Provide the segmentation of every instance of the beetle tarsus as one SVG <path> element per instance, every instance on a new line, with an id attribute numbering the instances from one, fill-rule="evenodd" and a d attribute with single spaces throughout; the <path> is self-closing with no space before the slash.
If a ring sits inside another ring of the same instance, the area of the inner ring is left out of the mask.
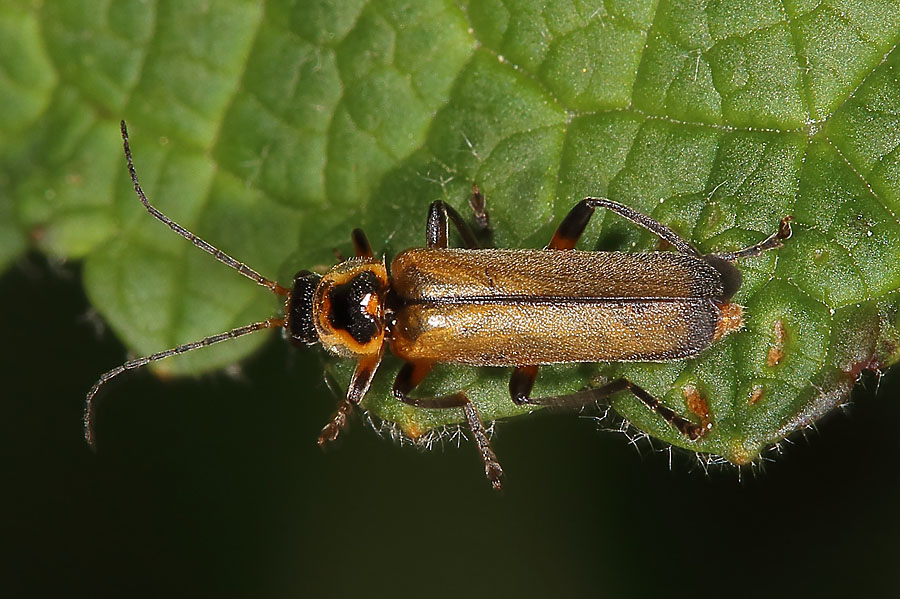
<path id="1" fill-rule="evenodd" d="M 463 406 L 467 421 L 472 432 L 474 440 L 484 462 L 485 474 L 494 489 L 499 491 L 502 487 L 502 468 L 493 450 L 486 430 L 473 404 L 469 401 Z"/>
<path id="2" fill-rule="evenodd" d="M 714 256 L 730 262 L 745 258 L 758 256 L 766 251 L 782 247 L 784 241 L 788 239 L 792 236 L 792 229 L 790 223 L 794 218 L 790 215 L 783 217 L 779 224 L 778 230 L 761 242 L 740 250 L 734 252 L 723 254 L 717 254 Z"/>
<path id="3" fill-rule="evenodd" d="M 644 389 L 625 378 L 621 378 L 611 382 L 599 389 L 620 387 L 629 391 L 639 399 L 650 409 L 661 416 L 665 421 L 692 441 L 696 440 L 705 434 L 711 425 L 706 428 L 683 417 L 670 408 L 666 406 Z"/>
<path id="4" fill-rule="evenodd" d="M 490 225 L 489 214 L 486 210 L 486 202 L 484 194 L 480 190 L 476 182 L 472 184 L 472 193 L 469 199 L 469 204 L 472 211 L 478 229 L 484 231 L 490 229 Z"/>
<path id="5" fill-rule="evenodd" d="M 320 447 L 324 447 L 327 444 L 333 442 L 337 439 L 341 432 L 347 425 L 350 414 L 353 408 L 353 404 L 349 400 L 344 400 L 339 403 L 338 408 L 331 420 L 323 428 L 318 438 L 317 442 Z"/>

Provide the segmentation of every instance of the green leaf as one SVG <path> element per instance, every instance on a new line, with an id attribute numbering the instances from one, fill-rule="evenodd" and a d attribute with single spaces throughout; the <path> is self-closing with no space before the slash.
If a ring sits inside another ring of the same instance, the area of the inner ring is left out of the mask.
<path id="1" fill-rule="evenodd" d="M 741 463 L 843 402 L 862 370 L 889 366 L 898 360 L 900 289 L 900 75 L 900 7 L 896 1 L 786 2 L 763 0 L 708 3 L 624 0 L 602 2 L 331 0 L 260 2 L 221 0 L 197 5 L 163 2 L 17 2 L 0 7 L 0 100 L 0 265 L 10 262 L 30 242 L 52 256 L 85 259 L 85 288 L 96 307 L 135 354 L 145 354 L 263 318 L 281 309 L 269 296 L 152 220 L 137 203 L 124 168 L 117 128 L 120 117 L 129 121 L 137 170 L 152 201 L 172 218 L 262 273 L 286 282 L 300 268 L 328 268 L 334 247 L 349 253 L 349 230 L 361 225 L 386 256 L 423 243 L 426 206 L 441 198 L 463 210 L 473 181 L 485 191 L 498 247 L 542 247 L 563 215 L 586 194 L 608 196 L 663 221 L 706 252 L 733 250 L 768 236 L 783 216 L 793 214 L 795 235 L 781 250 L 740 262 L 745 281 L 735 300 L 746 308 L 746 326 L 692 360 L 644 365 L 572 365 L 542 368 L 535 394 L 553 395 L 575 391 L 611 376 L 626 375 L 678 412 L 692 418 L 684 394 L 693 385 L 709 407 L 714 429 L 697 443 L 688 441 L 630 395 L 619 395 L 613 406 L 631 422 L 659 439 Z M 426 379 L 422 392 L 443 393 L 465 388 L 487 420 L 520 414 L 507 397 L 508 369 L 470 369 L 443 365 Z M 461 418 L 458 412 L 418 410 L 396 403 L 388 391 L 398 363 L 388 359 L 364 407 L 414 436 Z M 584 248 L 654 250 L 657 240 L 612 215 L 597 214 L 581 243 Z M 160 363 L 159 370 L 194 374 L 239 360 L 266 338 L 260 334 Z M 330 361 L 328 368 L 345 380 L 352 364 Z"/>

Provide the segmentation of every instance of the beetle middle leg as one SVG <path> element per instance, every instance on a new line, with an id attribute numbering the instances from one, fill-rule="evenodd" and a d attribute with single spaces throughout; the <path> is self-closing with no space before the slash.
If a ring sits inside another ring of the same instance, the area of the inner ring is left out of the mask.
<path id="1" fill-rule="evenodd" d="M 495 489 L 501 490 L 502 468 L 491 446 L 489 437 L 474 405 L 467 397 L 463 390 L 446 396 L 425 398 L 410 397 L 409 393 L 418 386 L 435 364 L 431 362 L 418 361 L 405 363 L 396 377 L 393 388 L 393 394 L 399 401 L 416 407 L 428 409 L 439 409 L 462 408 L 476 444 L 484 464 L 485 474 Z"/>
<path id="2" fill-rule="evenodd" d="M 482 247 L 478 240 L 478 236 L 454 208 L 442 200 L 435 200 L 429 208 L 426 230 L 426 244 L 427 248 L 445 249 L 449 247 L 449 223 L 453 223 L 463 241 L 463 246 L 467 249 L 474 249 Z M 479 234 L 485 235 L 490 233 L 488 214 L 485 209 L 486 204 L 484 196 L 480 191 L 477 185 L 473 184 L 473 192 L 469 201 Z"/>
<path id="3" fill-rule="evenodd" d="M 472 193 L 469 199 L 469 205 L 472 211 L 475 222 L 475 232 L 481 241 L 481 247 L 493 247 L 493 231 L 490 224 L 489 214 L 486 210 L 486 202 L 485 197 L 476 183 L 472 184 Z"/>

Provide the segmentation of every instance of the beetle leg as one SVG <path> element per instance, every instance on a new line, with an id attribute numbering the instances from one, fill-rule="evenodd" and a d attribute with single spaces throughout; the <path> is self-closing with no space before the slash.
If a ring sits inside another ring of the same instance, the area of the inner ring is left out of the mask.
<path id="1" fill-rule="evenodd" d="M 472 189 L 472 194 L 469 199 L 469 205 L 472 210 L 476 228 L 476 234 L 481 241 L 481 247 L 493 247 L 493 232 L 490 225 L 489 214 L 486 210 L 486 202 L 484 194 L 481 192 L 477 184 L 473 182 Z"/>
<path id="2" fill-rule="evenodd" d="M 351 235 L 356 257 L 365 257 L 370 258 L 374 255 L 370 244 L 364 232 L 361 229 L 357 228 L 352 231 Z"/>
<path id="3" fill-rule="evenodd" d="M 765 251 L 778 248 L 782 246 L 784 240 L 789 239 L 792 235 L 792 230 L 789 222 L 794 218 L 791 216 L 786 216 L 781 220 L 778 230 L 763 241 L 738 251 L 724 254 L 714 254 L 715 257 L 731 262 L 742 258 L 758 256 Z"/>
<path id="4" fill-rule="evenodd" d="M 373 356 L 367 356 L 360 359 L 351 378 L 345 399 L 340 402 L 337 409 L 330 422 L 324 426 L 318 439 L 318 444 L 321 446 L 336 439 L 339 435 L 342 429 L 346 427 L 349 416 L 355 406 L 359 405 L 364 397 L 373 379 L 382 358 L 383 351 Z"/>
<path id="5" fill-rule="evenodd" d="M 574 207 L 561 222 L 548 247 L 550 249 L 572 249 L 582 234 L 593 213 L 596 208 L 604 208 L 613 212 L 652 232 L 658 237 L 672 245 L 679 252 L 695 256 L 702 256 L 697 250 L 675 232 L 656 220 L 629 207 L 605 198 L 599 198 L 587 197 Z"/>
<path id="6" fill-rule="evenodd" d="M 414 388 L 418 386 L 434 366 L 433 362 L 418 361 L 405 363 L 396 377 L 393 388 L 393 394 L 400 401 L 420 408 L 435 409 L 463 408 L 469 426 L 472 432 L 475 443 L 483 460 L 486 475 L 494 489 L 501 490 L 502 469 L 491 446 L 489 437 L 474 405 L 467 397 L 464 391 L 445 396 L 428 398 L 415 398 L 408 395 Z"/>
<path id="7" fill-rule="evenodd" d="M 481 230 L 490 230 L 489 215 L 486 210 L 486 202 L 485 197 L 476 183 L 472 184 L 472 194 L 469 199 L 469 204 L 474 216 L 477 227 Z"/>
<path id="8" fill-rule="evenodd" d="M 527 395 L 535 379 L 528 381 L 525 369 L 534 368 L 536 373 L 536 367 L 517 367 L 509 384 L 512 393 L 515 383 L 520 391 L 525 391 L 525 395 L 513 396 L 513 400 L 518 406 L 526 404 L 560 408 L 579 409 L 606 399 L 617 392 L 628 390 L 654 412 L 660 415 L 664 420 L 691 440 L 695 440 L 700 437 L 712 427 L 711 423 L 705 427 L 695 423 L 681 416 L 671 409 L 663 404 L 644 389 L 625 378 L 616 379 L 597 388 L 574 393 L 569 395 L 543 398 L 532 398 Z"/>
<path id="9" fill-rule="evenodd" d="M 497 457 L 492 448 L 488 434 L 473 403 L 467 399 L 463 407 L 464 412 L 475 442 L 484 463 L 485 474 L 494 489 L 499 491 L 502 487 L 501 481 L 503 472 Z"/>
<path id="10" fill-rule="evenodd" d="M 529 403 L 529 396 L 536 380 L 538 370 L 538 366 L 533 365 L 521 366 L 515 368 L 509 382 L 509 389 L 512 400 L 516 405 L 521 405 Z"/>
<path id="11" fill-rule="evenodd" d="M 573 207 L 560 223 L 547 247 L 548 249 L 563 250 L 573 249 L 579 239 L 583 233 L 594 211 L 594 207 L 589 204 L 587 200 L 583 200 Z"/>
<path id="12" fill-rule="evenodd" d="M 667 422 L 691 440 L 695 440 L 700 437 L 712 427 L 711 423 L 705 428 L 681 416 L 671 409 L 663 404 L 644 389 L 625 378 L 620 378 L 605 384 L 596 390 L 602 392 L 603 396 L 607 396 L 620 390 L 627 389 L 640 400 L 650 409 L 661 416 Z"/>
<path id="13" fill-rule="evenodd" d="M 471 228 L 453 207 L 441 200 L 437 200 L 430 205 L 426 229 L 426 244 L 427 248 L 446 249 L 449 245 L 449 223 L 452 221 L 463 240 L 464 246 L 468 249 L 478 248 L 479 244 Z M 483 195 L 482 202 L 483 208 Z"/>

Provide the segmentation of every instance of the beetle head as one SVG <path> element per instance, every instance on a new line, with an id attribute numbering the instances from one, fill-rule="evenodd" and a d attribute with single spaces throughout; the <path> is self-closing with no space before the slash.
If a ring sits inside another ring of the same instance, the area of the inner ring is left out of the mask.
<path id="1" fill-rule="evenodd" d="M 313 345 L 319 342 L 319 336 L 314 325 L 313 316 L 315 290 L 323 276 L 306 270 L 301 270 L 294 277 L 292 292 L 289 298 L 286 311 L 288 323 L 287 327 L 292 344 L 299 346 L 304 345 Z"/>

